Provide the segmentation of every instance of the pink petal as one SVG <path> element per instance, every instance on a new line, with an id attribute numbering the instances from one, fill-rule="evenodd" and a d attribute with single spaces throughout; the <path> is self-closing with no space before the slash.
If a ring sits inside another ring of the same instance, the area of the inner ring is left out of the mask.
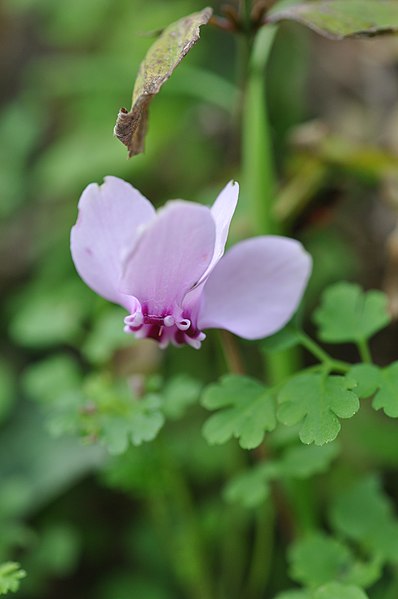
<path id="1" fill-rule="evenodd" d="M 130 301 L 120 293 L 120 282 L 122 271 L 122 257 L 134 247 L 140 227 L 150 221 L 155 215 L 155 211 L 151 203 L 129 184 L 118 178 L 110 176 L 105 178 L 104 185 L 91 184 L 84 190 L 79 202 L 79 214 L 77 222 L 71 233 L 71 252 L 77 270 L 82 279 L 97 293 L 110 301 L 129 307 Z"/>
<path id="2" fill-rule="evenodd" d="M 221 260 L 210 275 L 204 287 L 198 325 L 200 329 L 213 328 L 224 328 L 246 339 L 257 339 L 273 334 L 287 323 L 297 308 L 303 294 L 311 271 L 312 261 L 299 242 L 284 237 L 268 236 L 246 240 L 233 247 Z"/>
<path id="3" fill-rule="evenodd" d="M 211 261 L 201 278 L 197 283 L 197 287 L 201 286 L 223 255 L 231 221 L 236 208 L 239 194 L 239 184 L 231 180 L 219 194 L 214 203 L 211 209 L 211 213 L 215 222 L 216 230 L 216 238 L 213 256 Z"/>
<path id="4" fill-rule="evenodd" d="M 195 285 L 207 268 L 213 256 L 216 236 L 214 220 L 208 207 L 177 200 L 169 202 L 143 232 L 134 250 L 126 259 L 122 285 L 122 292 L 137 297 L 142 304 L 146 304 L 150 314 L 160 314 L 169 309 L 171 314 L 175 305 L 181 306 L 184 296 Z"/>
<path id="5" fill-rule="evenodd" d="M 211 270 L 223 255 L 225 246 L 227 239 L 231 220 L 235 211 L 239 194 L 239 186 L 237 182 L 231 181 L 225 187 L 218 196 L 211 209 L 211 212 L 216 224 L 216 240 L 214 253 L 209 270 Z"/>

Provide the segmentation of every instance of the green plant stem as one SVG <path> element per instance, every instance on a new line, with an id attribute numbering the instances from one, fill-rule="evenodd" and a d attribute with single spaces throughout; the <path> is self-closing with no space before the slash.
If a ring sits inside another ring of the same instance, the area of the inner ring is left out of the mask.
<path id="1" fill-rule="evenodd" d="M 271 501 L 267 501 L 264 506 L 258 509 L 255 516 L 255 540 L 246 585 L 241 596 L 247 599 L 256 599 L 265 595 L 271 569 L 274 534 L 274 517 L 275 519 L 274 509 Z"/>
<path id="2" fill-rule="evenodd" d="M 277 29 L 273 26 L 268 26 L 260 29 L 253 41 L 249 61 L 244 103 L 242 135 L 243 188 L 245 201 L 249 204 L 254 232 L 261 234 L 271 234 L 277 232 L 278 227 L 273 216 L 273 203 L 276 187 L 274 172 L 271 142 L 267 114 L 265 75 L 265 70 Z"/>
<path id="3" fill-rule="evenodd" d="M 218 335 L 225 363 L 226 363 L 229 373 L 236 374 L 245 374 L 245 369 L 240 353 L 238 345 L 236 339 L 232 334 L 227 331 L 220 330 Z"/>
<path id="4" fill-rule="evenodd" d="M 357 343 L 358 350 L 361 358 L 363 362 L 367 363 L 371 363 L 373 362 L 370 351 L 368 343 L 366 339 L 363 339 Z"/>
<path id="5" fill-rule="evenodd" d="M 333 359 L 330 355 L 325 352 L 314 340 L 304 333 L 302 332 L 300 335 L 300 342 L 302 346 L 306 349 L 323 364 L 330 370 L 345 373 L 349 371 L 350 367 L 348 363 L 338 360 Z"/>
<path id="6" fill-rule="evenodd" d="M 251 46 L 251 52 L 247 72 L 247 78 L 244 94 L 244 108 L 242 118 L 242 161 L 243 177 L 242 195 L 251 216 L 252 229 L 257 234 L 271 234 L 280 233 L 280 228 L 274 217 L 274 208 L 276 188 L 271 139 L 267 113 L 266 90 L 266 68 L 277 30 L 275 26 L 265 26 L 258 31 Z M 295 350 L 288 350 L 275 354 L 271 354 L 266 357 L 265 368 L 268 382 L 273 385 L 287 378 L 296 370 L 298 360 Z"/>
<path id="7" fill-rule="evenodd" d="M 242 21 L 247 32 L 249 31 L 250 26 L 251 8 L 252 0 L 239 0 L 239 11 Z"/>
<path id="8" fill-rule="evenodd" d="M 190 489 L 185 479 L 174 462 L 166 447 L 162 446 L 161 450 L 163 463 L 160 475 L 163 479 L 162 487 L 164 492 L 151 499 L 152 512 L 163 531 L 163 537 L 167 536 L 166 541 L 170 559 L 173 566 L 176 577 L 184 591 L 184 596 L 190 599 L 212 599 L 214 595 L 212 587 L 212 581 L 202 542 Z"/>

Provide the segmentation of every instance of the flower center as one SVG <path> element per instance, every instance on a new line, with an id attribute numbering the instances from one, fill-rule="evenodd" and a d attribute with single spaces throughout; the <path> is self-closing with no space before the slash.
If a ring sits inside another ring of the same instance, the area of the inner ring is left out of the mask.
<path id="1" fill-rule="evenodd" d="M 124 332 L 134 334 L 138 338 L 151 338 L 157 341 L 161 347 L 166 347 L 170 342 L 177 346 L 185 344 L 190 345 L 196 349 L 200 348 L 202 342 L 205 338 L 205 334 L 198 330 L 192 321 L 192 317 L 188 318 L 189 314 L 182 313 L 181 309 L 172 310 L 168 309 L 162 310 L 160 314 L 151 314 L 146 304 L 142 304 L 135 298 L 131 314 L 124 319 Z"/>

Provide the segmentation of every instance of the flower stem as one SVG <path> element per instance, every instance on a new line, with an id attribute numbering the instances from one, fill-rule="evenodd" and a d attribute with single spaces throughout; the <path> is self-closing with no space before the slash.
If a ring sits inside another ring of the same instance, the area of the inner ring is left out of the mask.
<path id="1" fill-rule="evenodd" d="M 276 27 L 268 25 L 259 29 L 252 43 L 247 72 L 247 78 L 244 93 L 244 109 L 242 117 L 242 159 L 243 177 L 242 195 L 251 216 L 252 230 L 258 234 L 272 234 L 279 233 L 280 229 L 274 217 L 273 208 L 276 189 L 276 183 L 270 131 L 267 112 L 266 89 L 266 68 L 277 30 Z M 267 380 L 272 385 L 276 384 L 290 375 L 296 370 L 298 359 L 294 349 L 267 355 L 265 365 Z"/>
<path id="2" fill-rule="evenodd" d="M 366 339 L 363 339 L 357 343 L 358 350 L 361 358 L 363 362 L 368 363 L 372 363 L 372 359 L 368 343 Z"/>
<path id="3" fill-rule="evenodd" d="M 245 108 L 243 114 L 242 141 L 242 151 L 244 196 L 251 208 L 252 226 L 257 234 L 268 234 L 275 233 L 277 228 L 272 212 L 272 202 L 276 188 L 270 135 L 267 116 L 265 78 L 265 70 L 277 29 L 273 26 L 268 26 L 260 29 L 254 39 L 249 60 L 248 71 L 245 93 Z"/>
<path id="4" fill-rule="evenodd" d="M 274 508 L 271 501 L 267 501 L 262 507 L 258 509 L 255 515 L 255 537 L 253 551 L 251 558 L 250 568 L 248 573 L 247 582 L 242 597 L 249 599 L 256 599 L 261 596 L 263 596 L 266 589 L 271 570 L 274 535 Z"/>
<path id="5" fill-rule="evenodd" d="M 222 349 L 225 361 L 228 368 L 228 372 L 234 374 L 245 374 L 245 368 L 240 354 L 238 345 L 233 335 L 227 331 L 220 330 L 219 333 L 220 344 Z"/>
<path id="6" fill-rule="evenodd" d="M 161 474 L 163 485 L 163 492 L 153 495 L 152 502 L 153 511 L 163 523 L 163 527 L 166 529 L 169 552 L 169 557 L 174 568 L 175 575 L 186 597 L 190 599 L 212 599 L 214 596 L 212 587 L 213 583 L 200 532 L 191 491 L 184 477 L 165 446 L 163 444 L 161 451 L 163 464 Z"/>

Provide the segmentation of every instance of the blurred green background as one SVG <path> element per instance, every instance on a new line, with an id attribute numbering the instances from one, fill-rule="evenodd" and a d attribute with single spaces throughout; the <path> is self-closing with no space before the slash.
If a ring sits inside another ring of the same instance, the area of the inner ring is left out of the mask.
<path id="1" fill-rule="evenodd" d="M 0 141 L 0 284 L 1 292 L 0 399 L 0 562 L 16 558 L 29 573 L 16 596 L 23 598 L 163 599 L 181 597 L 206 597 L 208 579 L 220 580 L 219 597 L 233 597 L 248 564 L 242 558 L 251 537 L 252 515 L 234 505 L 226 508 L 220 492 L 227 475 L 246 460 L 233 443 L 209 449 L 199 433 L 204 416 L 196 401 L 202 386 L 227 370 L 215 333 L 210 334 L 200 353 L 186 347 L 161 353 L 150 343 L 136 343 L 122 333 L 123 311 L 95 296 L 77 277 L 69 253 L 69 232 L 76 218 L 78 197 L 85 186 L 110 174 L 126 178 L 157 205 L 175 196 L 210 203 L 228 180 L 240 176 L 238 43 L 233 36 L 209 26 L 202 28 L 201 38 L 152 104 L 145 154 L 128 161 L 125 147 L 111 135 L 119 107 L 129 106 L 135 74 L 153 38 L 146 34 L 207 5 L 193 0 L 68 0 L 4 0 L 0 8 Z M 325 284 L 347 277 L 387 290 L 393 307 L 398 303 L 398 267 L 395 230 L 398 206 L 398 39 L 330 43 L 296 26 L 283 26 L 278 35 L 267 75 L 269 110 L 280 189 L 277 210 L 287 229 L 300 238 L 314 255 L 315 267 L 306 305 L 313 306 Z M 164 424 L 155 402 L 147 406 L 148 430 L 120 457 L 127 444 L 123 422 L 108 409 L 113 400 L 124 410 L 126 376 L 139 395 L 141 387 L 156 396 L 163 380 L 171 381 L 164 394 L 170 399 L 166 425 L 154 443 L 144 444 Z M 252 233 L 243 196 L 232 230 L 232 241 Z M 385 364 L 396 349 L 394 331 L 378 341 L 378 361 Z M 261 375 L 261 358 L 252 343 L 243 344 L 249 373 Z M 276 548 L 275 589 L 287 584 L 282 551 Z M 392 450 L 385 459 L 395 468 L 398 460 Z"/>

